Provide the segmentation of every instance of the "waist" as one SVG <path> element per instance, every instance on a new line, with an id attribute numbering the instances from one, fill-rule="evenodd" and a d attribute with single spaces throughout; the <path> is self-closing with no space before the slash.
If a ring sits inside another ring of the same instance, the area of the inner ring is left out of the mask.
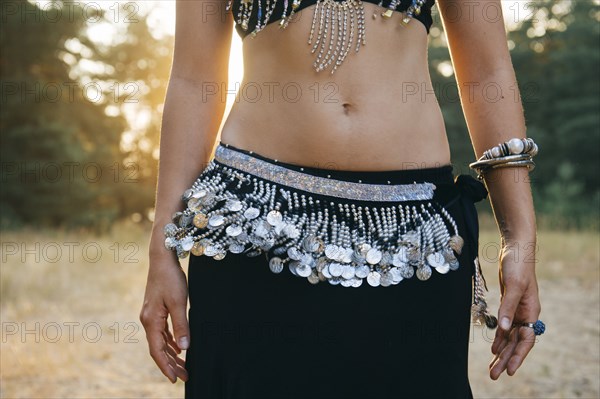
<path id="1" fill-rule="evenodd" d="M 218 145 L 214 159 L 216 163 L 236 169 L 275 183 L 311 193 L 363 201 L 394 201 L 431 199 L 435 198 L 444 203 L 457 193 L 454 183 L 453 165 L 447 164 L 430 168 L 407 168 L 371 171 L 367 170 L 350 170 L 339 168 L 330 168 L 285 162 L 271 158 L 251 150 L 243 149 L 221 141 Z"/>

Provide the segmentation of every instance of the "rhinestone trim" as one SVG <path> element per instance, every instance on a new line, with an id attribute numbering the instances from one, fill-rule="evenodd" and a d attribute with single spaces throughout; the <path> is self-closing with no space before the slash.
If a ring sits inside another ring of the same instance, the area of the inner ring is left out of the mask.
<path id="1" fill-rule="evenodd" d="M 361 201 L 372 201 L 391 202 L 429 200 L 433 198 L 435 185 L 431 183 L 417 183 L 401 185 L 390 185 L 358 183 L 333 179 L 307 174 L 262 160 L 239 151 L 232 150 L 220 144 L 215 151 L 215 160 L 225 165 L 281 185 L 316 194 Z"/>

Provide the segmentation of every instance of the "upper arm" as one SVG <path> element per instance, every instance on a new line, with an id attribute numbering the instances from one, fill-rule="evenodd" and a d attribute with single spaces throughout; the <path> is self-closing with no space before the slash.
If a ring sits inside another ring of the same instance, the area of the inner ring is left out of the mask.
<path id="1" fill-rule="evenodd" d="M 507 43 L 505 25 L 502 11 L 501 0 L 438 0 L 438 7 L 447 37 L 452 59 L 458 78 L 462 75 L 469 75 L 462 77 L 469 80 L 491 74 L 499 70 L 505 70 L 512 67 Z"/>
<path id="2" fill-rule="evenodd" d="M 226 0 L 176 0 L 176 18 L 173 63 L 171 75 L 189 80 L 227 81 L 227 75 L 233 28 L 233 20 L 231 12 L 225 12 Z"/>

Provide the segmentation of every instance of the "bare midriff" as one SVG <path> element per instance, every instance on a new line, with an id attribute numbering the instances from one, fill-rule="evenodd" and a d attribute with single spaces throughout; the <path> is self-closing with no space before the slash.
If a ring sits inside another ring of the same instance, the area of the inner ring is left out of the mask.
<path id="1" fill-rule="evenodd" d="M 284 31 L 277 22 L 268 25 L 254 37 L 248 36 L 243 41 L 244 75 L 235 101 L 224 123 L 220 141 L 282 162 L 331 169 L 373 171 L 439 167 L 450 164 L 450 153 L 442 114 L 433 90 L 428 68 L 427 51 L 428 36 L 424 25 L 416 19 L 402 27 L 400 13 L 395 13 L 390 19 L 372 18 L 373 12 L 379 10 L 375 4 L 365 3 L 366 44 L 356 53 L 353 47 L 334 74 L 330 74 L 331 67 L 317 73 L 312 65 L 317 53 L 311 53 L 312 45 L 307 44 L 315 5 L 302 9 Z"/>

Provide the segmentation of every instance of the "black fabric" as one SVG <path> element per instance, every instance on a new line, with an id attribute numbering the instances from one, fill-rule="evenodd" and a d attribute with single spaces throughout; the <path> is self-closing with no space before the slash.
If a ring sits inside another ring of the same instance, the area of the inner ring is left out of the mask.
<path id="1" fill-rule="evenodd" d="M 336 178 L 375 183 L 392 179 L 396 181 L 430 181 L 437 185 L 435 197 L 453 217 L 465 242 L 459 261 L 460 268 L 443 275 L 434 271 L 430 279 L 421 281 L 414 277 L 388 287 L 371 287 L 365 281 L 359 288 L 335 286 L 323 281 L 315 286 L 285 269 L 281 274 L 271 273 L 265 256 L 251 257 L 229 254 L 222 260 L 191 255 L 188 274 L 189 279 L 191 344 L 186 356 L 186 364 L 190 377 L 185 386 L 186 398 L 276 399 L 457 398 L 473 398 L 467 372 L 473 275 L 478 233 L 475 193 L 483 184 L 468 176 L 453 179 L 452 166 L 442 168 L 376 172 L 334 171 L 305 168 L 305 172 L 330 174 Z"/>
<path id="2" fill-rule="evenodd" d="M 252 0 L 254 3 L 247 30 L 243 30 L 241 26 L 237 23 L 238 19 L 238 12 L 241 0 L 233 0 L 232 5 L 232 9 L 235 22 L 235 28 L 240 37 L 243 39 L 255 29 L 258 19 L 258 6 L 257 1 L 261 1 L 262 12 L 261 21 L 264 19 L 267 8 L 266 0 Z M 423 23 L 428 34 L 433 21 L 431 10 L 435 3 L 435 0 L 427 0 L 421 9 L 421 13 L 413 17 Z M 278 21 L 282 18 L 284 7 L 284 1 L 278 0 L 268 21 L 268 24 Z M 412 0 L 401 0 L 396 10 L 402 12 L 407 10 L 412 3 Z M 296 13 L 307 7 L 316 4 L 316 0 L 302 0 L 299 6 L 296 10 Z M 286 15 L 290 15 L 293 0 L 288 0 L 288 11 Z M 391 0 L 384 0 L 382 6 L 386 8 L 390 4 Z M 379 4 L 379 0 L 362 0 L 365 2 Z M 369 17 L 369 13 L 365 13 L 365 18 Z M 293 15 L 291 24 L 295 18 Z M 309 17 L 312 18 L 312 11 Z"/>

